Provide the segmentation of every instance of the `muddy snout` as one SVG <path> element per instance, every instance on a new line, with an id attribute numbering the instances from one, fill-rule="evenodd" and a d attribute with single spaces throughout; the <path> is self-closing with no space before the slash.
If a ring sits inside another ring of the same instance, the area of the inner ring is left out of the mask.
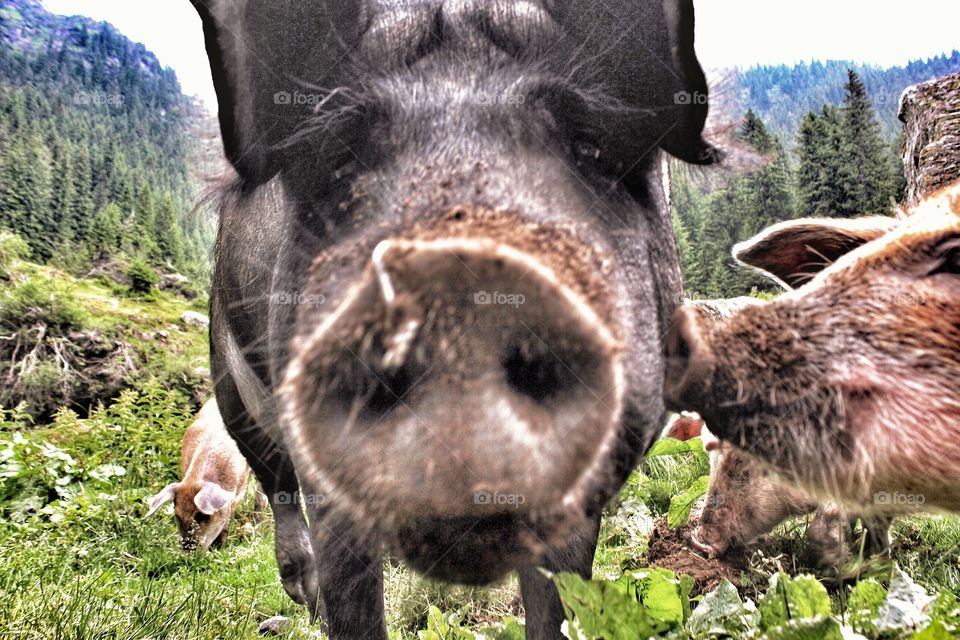
<path id="1" fill-rule="evenodd" d="M 525 526 L 537 528 L 536 538 L 549 536 L 582 515 L 577 487 L 618 425 L 622 390 L 621 353 L 615 333 L 583 298 L 531 255 L 492 241 L 458 239 L 430 241 L 384 241 L 374 249 L 366 275 L 349 296 L 312 334 L 294 343 L 295 356 L 285 387 L 286 409 L 306 463 L 319 483 L 348 503 L 353 511 L 394 532 L 406 529 L 403 547 L 410 546 L 409 555 L 430 555 L 433 546 L 474 540 L 466 531 L 497 529 L 475 541 L 498 539 L 505 557 L 537 545 L 522 539 Z M 419 531 L 430 540 L 415 540 Z"/>
<path id="2" fill-rule="evenodd" d="M 666 402 L 669 409 L 677 411 L 691 410 L 704 411 L 715 366 L 709 343 L 706 337 L 711 319 L 697 307 L 684 306 L 677 309 L 672 319 L 670 328 L 665 339 L 665 355 L 666 369 L 664 389 Z"/>

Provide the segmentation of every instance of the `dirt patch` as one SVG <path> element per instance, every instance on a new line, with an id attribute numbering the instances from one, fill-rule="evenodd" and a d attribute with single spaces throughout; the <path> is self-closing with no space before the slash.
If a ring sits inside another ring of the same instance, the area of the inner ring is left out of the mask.
<path id="1" fill-rule="evenodd" d="M 0 335 L 0 405 L 16 406 L 21 402 L 27 403 L 29 412 L 36 421 L 48 421 L 60 406 L 68 406 L 84 416 L 89 407 L 116 397 L 139 368 L 136 355 L 128 343 L 93 330 L 60 331 L 39 322 L 30 327 L 18 330 L 9 335 Z"/>
<path id="2" fill-rule="evenodd" d="M 666 568 L 678 574 L 690 575 L 694 580 L 693 596 L 711 591 L 718 586 L 723 579 L 727 579 L 736 586 L 740 587 L 740 575 L 745 566 L 745 557 L 710 559 L 698 552 L 688 543 L 688 534 L 693 523 L 677 529 L 669 529 L 665 516 L 656 520 L 654 528 L 650 535 L 646 557 L 648 565 Z"/>

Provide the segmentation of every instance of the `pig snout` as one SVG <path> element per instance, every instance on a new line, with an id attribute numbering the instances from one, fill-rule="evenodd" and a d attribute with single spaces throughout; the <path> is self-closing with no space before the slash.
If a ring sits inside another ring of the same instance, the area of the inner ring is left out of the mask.
<path id="1" fill-rule="evenodd" d="M 665 339 L 665 355 L 666 369 L 664 389 L 666 401 L 669 409 L 680 411 L 693 407 L 700 408 L 708 398 L 709 387 L 715 364 L 706 335 L 710 320 L 701 310 L 691 306 L 684 306 L 677 309 L 672 319 L 671 324 Z"/>
<path id="2" fill-rule="evenodd" d="M 711 539 L 709 529 L 703 526 L 699 526 L 690 532 L 689 539 L 692 546 L 701 552 L 706 554 L 711 558 L 716 558 L 721 556 L 726 552 L 728 545 L 723 539 Z"/>
<path id="3" fill-rule="evenodd" d="M 376 246 L 364 277 L 339 306 L 307 336 L 296 339 L 283 391 L 286 415 L 309 483 L 330 494 L 362 522 L 376 522 L 381 535 L 416 568 L 435 577 L 483 582 L 497 578 L 521 561 L 530 559 L 582 517 L 583 484 L 618 427 L 623 376 L 618 339 L 587 301 L 532 255 L 498 242 L 460 238 L 447 240 L 388 240 Z"/>

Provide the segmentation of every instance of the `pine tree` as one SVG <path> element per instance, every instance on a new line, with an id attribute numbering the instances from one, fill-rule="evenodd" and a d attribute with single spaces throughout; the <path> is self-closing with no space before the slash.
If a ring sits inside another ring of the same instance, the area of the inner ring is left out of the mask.
<path id="1" fill-rule="evenodd" d="M 131 239 L 132 248 L 134 253 L 144 257 L 155 264 L 161 261 L 160 251 L 156 241 L 156 215 L 153 200 L 153 195 L 149 185 L 141 184 L 138 189 L 134 206 Z"/>
<path id="2" fill-rule="evenodd" d="M 797 173 L 801 215 L 824 217 L 850 217 L 856 210 L 856 204 L 850 190 L 849 168 L 845 157 L 841 114 L 836 107 L 824 105 L 820 114 L 809 113 L 803 119 L 798 135 L 798 147 L 799 163 Z"/>
<path id="3" fill-rule="evenodd" d="M 56 224 L 51 215 L 52 184 L 51 155 L 43 141 L 37 136 L 19 139 L 6 150 L 0 173 L 0 224 L 19 234 L 29 243 L 32 255 L 42 260 L 48 259 L 53 253 L 56 242 Z"/>
<path id="4" fill-rule="evenodd" d="M 52 189 L 51 212 L 58 225 L 58 243 L 62 246 L 72 244 L 76 231 L 75 226 L 71 224 L 73 204 L 75 197 L 75 187 L 72 156 L 69 147 L 60 144 L 56 149 L 55 153 Z"/>
<path id="5" fill-rule="evenodd" d="M 72 236 L 78 240 L 85 238 L 95 212 L 93 196 L 90 157 L 86 145 L 80 144 L 73 162 L 73 190 L 74 196 L 69 217 L 64 216 L 64 224 L 70 225 Z"/>
<path id="6" fill-rule="evenodd" d="M 850 171 L 842 177 L 848 181 L 844 188 L 853 197 L 848 210 L 857 215 L 869 213 L 880 213 L 888 211 L 896 194 L 896 184 L 891 168 L 887 147 L 883 142 L 878 121 L 862 80 L 853 70 L 849 68 L 843 110 L 843 146 L 844 164 Z"/>
<path id="7" fill-rule="evenodd" d="M 671 214 L 673 218 L 684 281 L 685 290 L 697 294 L 706 291 L 705 270 L 700 258 L 698 247 L 699 241 L 699 233 L 706 215 L 706 203 L 704 198 L 696 187 L 687 176 L 683 169 L 671 171 Z"/>
<path id="8" fill-rule="evenodd" d="M 182 264 L 184 259 L 183 246 L 180 229 L 177 219 L 176 212 L 171 194 L 165 194 L 156 214 L 155 240 L 160 252 L 160 258 L 175 268 L 179 268 Z"/>
<path id="9" fill-rule="evenodd" d="M 122 214 L 118 206 L 113 202 L 105 204 L 97 213 L 91 222 L 86 239 L 86 246 L 91 257 L 96 261 L 102 260 L 117 255 L 120 251 L 122 243 Z"/>

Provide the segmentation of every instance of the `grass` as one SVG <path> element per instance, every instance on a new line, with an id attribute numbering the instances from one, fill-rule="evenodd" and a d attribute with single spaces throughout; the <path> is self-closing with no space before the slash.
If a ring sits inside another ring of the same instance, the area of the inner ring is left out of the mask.
<path id="1" fill-rule="evenodd" d="M 102 330 L 129 336 L 149 358 L 151 370 L 133 389 L 84 418 L 63 410 L 47 424 L 34 425 L 22 411 L 0 413 L 0 638 L 97 638 L 254 639 L 260 622 L 276 614 L 291 618 L 288 638 L 320 638 L 319 630 L 309 624 L 305 610 L 291 602 L 281 587 L 273 554 L 273 525 L 268 513 L 261 522 L 254 522 L 252 495 L 243 504 L 225 547 L 209 554 L 181 554 L 169 511 L 145 519 L 145 498 L 176 478 L 180 438 L 195 405 L 184 389 L 163 383 L 167 377 L 206 363 L 206 340 L 202 331 L 171 332 L 166 344 L 142 336 L 178 323 L 182 311 L 200 306 L 162 293 L 136 298 L 99 281 L 71 280 L 46 268 L 35 267 L 45 276 L 65 283 L 80 314 Z M 681 453 L 648 459 L 624 487 L 620 501 L 608 508 L 595 561 L 595 575 L 613 579 L 627 569 L 644 566 L 645 529 L 669 508 L 670 499 L 707 471 L 703 456 Z M 431 607 L 457 613 L 464 627 L 483 627 L 512 615 L 522 617 L 515 578 L 487 589 L 443 586 L 425 581 L 401 564 L 386 562 L 385 591 L 389 633 L 394 640 L 412 640 L 427 628 Z M 943 516 L 901 518 L 895 527 L 895 557 L 900 566 L 931 593 L 946 591 L 960 596 L 960 519 Z M 803 528 L 795 522 L 780 527 L 773 535 L 773 552 L 752 560 L 745 596 L 755 597 L 771 574 L 781 568 L 792 574 L 810 569 L 803 564 Z M 843 611 L 848 589 L 834 584 L 829 589 L 835 610 Z M 889 578 L 889 566 L 874 571 L 883 582 Z M 445 637 L 469 637 L 449 632 Z"/>

